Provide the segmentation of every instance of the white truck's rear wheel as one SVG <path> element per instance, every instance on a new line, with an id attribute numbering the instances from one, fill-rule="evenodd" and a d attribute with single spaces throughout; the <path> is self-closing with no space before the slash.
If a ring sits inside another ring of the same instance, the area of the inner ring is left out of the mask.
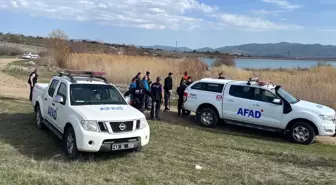
<path id="1" fill-rule="evenodd" d="M 37 106 L 35 112 L 36 123 L 36 127 L 39 129 L 43 129 L 44 128 L 42 115 L 41 114 L 40 108 L 41 107 Z"/>
<path id="2" fill-rule="evenodd" d="M 202 109 L 201 109 L 197 116 L 199 122 L 201 126 L 209 127 L 213 127 L 217 124 L 218 120 L 218 117 L 216 113 L 213 109 L 209 108 L 204 108 Z"/>
<path id="3" fill-rule="evenodd" d="M 70 159 L 74 159 L 74 160 L 79 158 L 80 157 L 80 153 L 77 148 L 76 141 L 76 137 L 74 131 L 72 127 L 69 127 L 66 131 L 66 132 L 64 136 L 64 148 L 67 155 Z"/>
<path id="4" fill-rule="evenodd" d="M 315 135 L 316 134 L 314 130 L 310 124 L 303 122 L 296 122 L 298 123 L 294 123 L 290 128 L 290 130 L 288 134 L 289 138 L 295 143 L 302 144 L 306 144 L 306 145 L 310 144 L 314 141 Z"/>

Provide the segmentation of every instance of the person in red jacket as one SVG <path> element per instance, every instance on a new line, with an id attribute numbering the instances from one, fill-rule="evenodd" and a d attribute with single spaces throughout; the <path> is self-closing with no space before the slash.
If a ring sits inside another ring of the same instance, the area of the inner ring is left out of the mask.
<path id="1" fill-rule="evenodd" d="M 180 86 L 184 84 L 188 81 L 189 75 L 188 77 L 188 73 L 186 70 L 183 77 L 182 77 L 180 82 Z"/>

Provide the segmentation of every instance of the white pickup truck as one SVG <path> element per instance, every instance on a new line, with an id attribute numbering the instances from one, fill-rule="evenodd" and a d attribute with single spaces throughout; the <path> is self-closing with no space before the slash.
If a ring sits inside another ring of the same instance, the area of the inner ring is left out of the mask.
<path id="1" fill-rule="evenodd" d="M 150 129 L 144 114 L 129 105 L 118 89 L 113 85 L 107 82 L 105 78 L 101 76 L 104 73 L 92 72 L 68 71 L 65 73 L 61 73 L 57 76 L 53 77 L 49 84 L 37 83 L 33 89 L 32 104 L 36 114 L 36 126 L 40 129 L 46 126 L 57 136 L 64 141 L 65 153 L 72 159 L 78 158 L 81 152 L 113 151 L 130 149 L 139 152 L 143 146 L 148 144 L 150 137 Z"/>
<path id="2" fill-rule="evenodd" d="M 226 123 L 274 131 L 279 131 L 287 135 L 294 143 L 305 144 L 309 144 L 313 142 L 316 135 L 325 136 L 331 136 L 335 134 L 335 110 L 325 106 L 297 99 L 284 90 L 281 86 L 276 86 L 270 83 L 262 82 L 257 78 L 251 78 L 247 81 L 239 81 L 219 79 L 206 78 L 194 82 L 187 87 L 184 94 L 184 109 L 188 110 L 195 113 L 197 118 L 201 125 L 211 127 L 216 125 L 220 119 L 224 120 Z"/>

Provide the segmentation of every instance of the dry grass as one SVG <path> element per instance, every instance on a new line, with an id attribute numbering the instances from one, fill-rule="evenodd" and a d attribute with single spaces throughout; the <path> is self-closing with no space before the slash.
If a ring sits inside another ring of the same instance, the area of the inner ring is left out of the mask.
<path id="1" fill-rule="evenodd" d="M 243 131 L 236 127 L 228 126 L 222 126 L 216 129 L 207 129 L 194 125 L 191 120 L 179 119 L 169 113 L 164 113 L 164 119 L 173 118 L 170 122 L 150 122 L 151 132 L 151 140 L 141 153 L 113 153 L 88 156 L 83 160 L 72 162 L 67 159 L 62 151 L 62 144 L 48 131 L 41 131 L 36 129 L 31 105 L 24 100 L 0 97 L 0 184 L 12 185 L 29 184 L 33 185 L 56 184 L 62 185 L 105 184 L 131 185 L 164 184 L 184 185 L 195 184 L 246 184 L 250 185 L 263 184 L 335 184 L 336 158 L 336 147 L 317 143 L 307 146 L 292 144 L 273 134 L 254 130 L 244 129 Z M 203 166 L 203 170 L 196 170 L 195 165 Z"/>
<path id="2" fill-rule="evenodd" d="M 112 82 L 120 84 L 129 84 L 132 78 L 139 72 L 146 73 L 146 71 L 150 71 L 152 75 L 152 80 L 155 80 L 158 75 L 162 78 L 167 77 L 169 72 L 174 72 L 174 78 L 175 86 L 176 88 L 185 70 L 187 70 L 193 78 L 198 79 L 202 77 L 206 69 L 207 71 L 207 65 L 199 60 L 190 58 L 188 59 L 165 59 L 153 57 L 139 56 L 112 55 L 104 54 L 72 54 L 69 58 L 66 64 L 67 68 L 73 69 L 88 70 L 94 70 L 103 71 L 107 72 L 107 76 Z"/>
<path id="3" fill-rule="evenodd" d="M 301 99 L 323 104 L 336 109 L 336 103 L 334 100 L 336 76 L 336 68 L 323 66 L 305 70 L 252 70 L 243 70 L 231 67 L 223 66 L 212 68 L 209 72 L 207 69 L 207 65 L 197 59 L 166 59 L 141 56 L 131 56 L 88 54 L 72 54 L 67 63 L 67 68 L 78 69 L 93 70 L 106 71 L 109 78 L 112 82 L 120 84 L 128 84 L 132 78 L 140 71 L 144 73 L 149 70 L 152 74 L 152 79 L 155 79 L 157 76 L 166 77 L 169 72 L 173 72 L 175 85 L 176 88 L 184 71 L 187 70 L 194 80 L 200 79 L 202 77 L 209 76 L 216 77 L 219 72 L 223 72 L 224 75 L 236 80 L 246 80 L 251 77 L 258 77 L 263 80 L 268 80 L 276 84 L 280 84 L 291 93 Z"/>
<path id="4" fill-rule="evenodd" d="M 280 85 L 289 92 L 295 96 L 300 99 L 311 101 L 329 106 L 336 109 L 336 101 L 335 103 L 334 98 L 336 91 L 335 83 L 336 81 L 336 68 L 332 67 L 324 66 L 317 67 L 305 70 L 288 70 L 259 70 L 249 71 L 232 68 L 223 66 L 221 67 L 212 69 L 207 75 L 212 76 L 209 74 L 217 74 L 222 71 L 224 75 L 228 76 L 232 79 L 239 80 L 246 80 L 250 77 L 258 77 L 262 80 L 267 80 Z"/>

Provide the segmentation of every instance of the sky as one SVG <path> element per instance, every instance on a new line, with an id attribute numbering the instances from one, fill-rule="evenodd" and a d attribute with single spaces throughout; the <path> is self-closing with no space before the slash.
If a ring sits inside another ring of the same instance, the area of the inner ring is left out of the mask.
<path id="1" fill-rule="evenodd" d="M 194 49 L 205 47 L 216 48 L 231 45 L 237 45 L 251 43 L 265 43 L 288 42 L 311 44 L 317 43 L 331 45 L 336 44 L 336 0 L 0 0 L 0 32 L 20 33 L 25 35 L 44 36 L 56 29 L 62 30 L 72 39 L 86 39 L 102 41 L 111 43 L 130 44 L 146 46 L 157 45 L 175 46 L 176 40 L 178 47 L 187 47 Z"/>

